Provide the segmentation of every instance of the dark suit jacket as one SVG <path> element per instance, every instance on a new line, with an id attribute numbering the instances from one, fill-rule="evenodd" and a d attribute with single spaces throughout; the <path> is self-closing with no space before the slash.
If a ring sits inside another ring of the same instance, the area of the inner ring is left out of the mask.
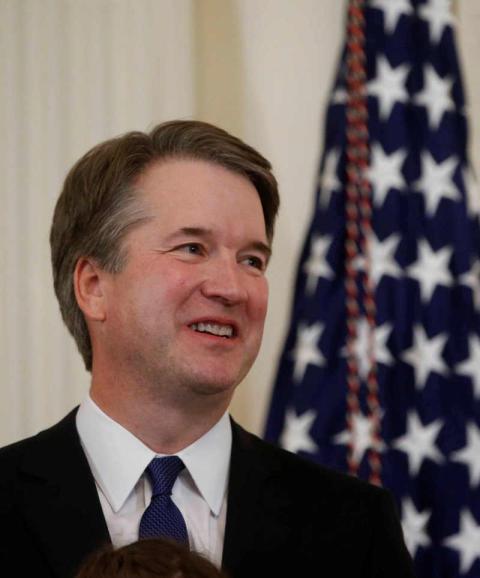
<path id="1" fill-rule="evenodd" d="M 332 577 L 391 578 L 409 578 L 413 576 L 410 559 L 405 549 L 400 527 L 389 494 L 383 490 L 312 464 L 295 455 L 271 446 L 245 431 L 233 421 L 233 440 L 223 561 L 224 568 L 232 578 Z M 0 575 L 9 577 L 26 576 L 37 578 L 71 578 L 84 557 L 91 551 L 110 540 L 94 481 L 76 431 L 74 410 L 59 423 L 35 436 L 0 449 Z"/>

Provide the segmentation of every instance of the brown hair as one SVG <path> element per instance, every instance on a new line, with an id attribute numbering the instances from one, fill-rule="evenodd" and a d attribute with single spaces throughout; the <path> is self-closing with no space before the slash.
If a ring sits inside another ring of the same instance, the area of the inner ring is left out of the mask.
<path id="1" fill-rule="evenodd" d="M 154 162 L 171 158 L 198 159 L 217 164 L 245 177 L 255 186 L 261 201 L 268 240 L 272 241 L 279 202 L 277 183 L 271 171 L 271 164 L 253 148 L 218 127 L 200 121 L 171 121 L 157 126 L 149 133 L 131 132 L 97 145 L 84 155 L 73 167 L 68 174 L 55 208 L 50 235 L 51 255 L 55 290 L 63 320 L 74 338 L 88 371 L 92 366 L 92 351 L 90 338 L 84 317 L 76 301 L 73 284 L 73 273 L 78 260 L 81 256 L 94 258 L 101 267 L 112 273 L 120 272 L 126 261 L 127 255 L 120 245 L 127 232 L 145 218 L 137 198 L 135 184 L 140 175 Z"/>
<path id="2" fill-rule="evenodd" d="M 178 543 L 163 539 L 147 539 L 138 541 L 115 550 L 111 544 L 95 552 L 85 560 L 74 578 L 226 578 L 226 576 L 204 557 L 199 554 L 192 552 L 186 547 Z"/>

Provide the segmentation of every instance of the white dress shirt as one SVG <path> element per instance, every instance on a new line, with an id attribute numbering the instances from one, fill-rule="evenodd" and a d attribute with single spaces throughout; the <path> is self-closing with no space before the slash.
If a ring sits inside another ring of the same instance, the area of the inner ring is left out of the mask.
<path id="1" fill-rule="evenodd" d="M 151 499 L 151 484 L 144 470 L 153 458 L 163 456 L 154 452 L 135 436 L 107 415 L 87 396 L 79 408 L 76 418 L 76 424 L 80 439 L 94 477 L 101 505 L 113 545 L 119 547 L 137 540 L 140 520 Z M 191 445 L 177 453 L 186 466 L 180 473 L 173 487 L 172 498 L 185 519 L 191 549 L 208 557 L 217 566 L 221 566 L 226 517 L 227 486 L 232 437 L 230 421 L 226 412 L 214 427 Z"/>

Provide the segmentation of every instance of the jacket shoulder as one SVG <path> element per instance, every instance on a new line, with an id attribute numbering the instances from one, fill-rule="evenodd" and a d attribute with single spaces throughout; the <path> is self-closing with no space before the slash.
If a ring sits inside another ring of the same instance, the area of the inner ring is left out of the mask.
<path id="1" fill-rule="evenodd" d="M 277 574 L 282 575 L 289 564 L 298 569 L 300 564 L 306 568 L 318 564 L 319 552 L 325 567 L 342 576 L 413 578 L 412 564 L 404 542 L 396 508 L 390 492 L 354 477 L 322 466 L 271 444 L 233 424 L 233 437 L 231 486 L 235 492 L 229 504 L 233 509 L 237 500 L 250 490 L 250 495 L 255 497 L 255 512 L 251 519 L 262 519 L 263 527 L 269 529 L 269 535 L 260 533 L 255 537 L 256 549 L 261 550 L 261 544 L 270 544 L 272 534 L 278 537 L 277 554 L 281 562 Z M 244 500 L 234 513 L 241 519 Z M 240 483 L 233 480 L 235 476 L 240 478 Z"/>
<path id="2" fill-rule="evenodd" d="M 301 484 L 304 492 L 310 487 L 317 495 L 320 488 L 333 494 L 340 494 L 345 493 L 360 496 L 364 494 L 371 495 L 389 494 L 386 490 L 349 475 L 321 465 L 296 454 L 274 445 L 247 431 L 233 421 L 233 441 L 245 450 L 257 455 L 259 463 L 269 471 L 270 475 L 284 479 L 286 483 Z"/>
<path id="3" fill-rule="evenodd" d="M 0 448 L 0 480 L 5 481 L 9 474 L 14 473 L 16 469 L 20 467 L 26 458 L 37 455 L 48 449 L 52 449 L 57 445 L 78 440 L 75 423 L 75 417 L 78 408 L 75 408 L 58 423 L 34 435 L 10 444 Z"/>

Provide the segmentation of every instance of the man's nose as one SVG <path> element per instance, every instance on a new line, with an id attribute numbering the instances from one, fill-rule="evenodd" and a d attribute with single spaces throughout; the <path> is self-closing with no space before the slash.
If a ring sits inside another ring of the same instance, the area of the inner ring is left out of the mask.
<path id="1" fill-rule="evenodd" d="M 220 258 L 212 260 L 209 264 L 205 280 L 202 285 L 202 293 L 210 299 L 216 299 L 229 307 L 247 300 L 247 291 L 244 278 L 245 273 L 241 271 L 241 266 L 236 260 L 227 258 Z"/>

